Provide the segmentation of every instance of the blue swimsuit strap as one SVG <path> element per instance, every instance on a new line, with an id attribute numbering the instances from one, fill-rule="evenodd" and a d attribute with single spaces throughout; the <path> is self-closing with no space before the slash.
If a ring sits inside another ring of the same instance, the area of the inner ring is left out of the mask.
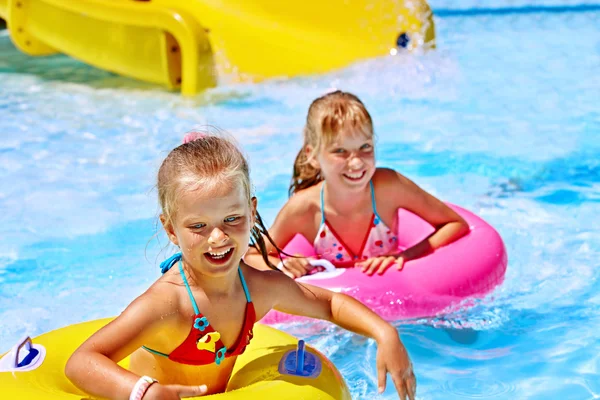
<path id="1" fill-rule="evenodd" d="M 377 211 L 374 189 L 373 181 L 369 181 L 370 186 L 371 198 L 373 212 L 377 219 L 382 220 Z M 320 194 L 321 212 L 322 214 L 321 225 L 325 223 L 324 199 L 324 190 L 325 182 L 324 182 L 321 189 Z"/>
<path id="2" fill-rule="evenodd" d="M 372 206 L 373 212 L 376 218 L 381 221 L 382 220 L 377 211 L 376 204 L 375 194 L 374 190 L 374 186 L 371 180 L 370 183 L 370 188 L 371 194 Z"/>
<path id="3" fill-rule="evenodd" d="M 322 226 L 325 222 L 324 200 L 324 190 L 325 182 L 323 182 L 323 184 L 321 188 L 320 195 L 321 212 L 322 214 L 321 224 Z"/>
<path id="4" fill-rule="evenodd" d="M 179 262 L 179 270 L 187 290 L 196 314 L 197 315 L 200 313 L 192 293 L 188 282 L 183 271 L 182 262 L 182 253 L 177 253 L 172 256 L 166 260 L 161 263 L 161 271 L 163 274 L 169 270 L 175 263 Z M 251 297 L 244 276 L 242 272 L 241 267 L 238 267 L 238 272 L 242 286 L 244 290 L 245 295 L 247 302 L 251 302 Z"/>
<path id="5" fill-rule="evenodd" d="M 252 302 L 249 290 L 246 283 L 241 267 L 238 267 L 238 272 L 240 279 L 245 295 L 247 302 Z"/>
<path id="6" fill-rule="evenodd" d="M 174 254 L 170 257 L 162 262 L 161 261 L 160 267 L 162 275 L 172 268 L 172 266 L 182 259 L 182 253 L 180 252 Z"/>
<path id="7" fill-rule="evenodd" d="M 180 258 L 179 265 L 179 269 L 181 276 L 183 280 L 189 296 L 193 306 L 195 313 L 195 315 L 199 315 L 200 313 L 199 309 L 196 303 L 186 277 L 183 270 L 182 263 L 181 259 Z"/>

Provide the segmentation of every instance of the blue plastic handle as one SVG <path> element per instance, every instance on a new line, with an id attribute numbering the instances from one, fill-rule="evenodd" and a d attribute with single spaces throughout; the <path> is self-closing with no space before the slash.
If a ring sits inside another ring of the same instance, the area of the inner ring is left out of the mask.
<path id="1" fill-rule="evenodd" d="M 299 340 L 296 353 L 296 372 L 298 375 L 302 375 L 304 370 L 305 350 L 305 343 L 303 340 Z"/>
<path id="2" fill-rule="evenodd" d="M 280 361 L 278 369 L 281 374 L 309 378 L 315 378 L 320 375 L 322 368 L 321 361 L 317 355 L 306 349 L 304 340 L 299 340 L 296 349 L 287 351 L 283 356 Z"/>

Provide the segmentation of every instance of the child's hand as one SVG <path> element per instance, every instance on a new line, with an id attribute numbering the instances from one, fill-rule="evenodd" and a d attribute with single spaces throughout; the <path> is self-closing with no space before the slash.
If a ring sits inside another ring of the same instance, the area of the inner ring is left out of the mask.
<path id="1" fill-rule="evenodd" d="M 174 385 L 163 385 L 156 383 L 149 387 L 143 397 L 143 400 L 178 400 L 182 398 L 196 397 L 205 395 L 207 392 L 207 386 L 205 385 L 196 386 Z"/>
<path id="2" fill-rule="evenodd" d="M 380 275 L 381 275 L 390 267 L 394 264 L 396 264 L 397 271 L 401 271 L 405 260 L 402 254 L 398 256 L 387 256 L 375 257 L 356 263 L 355 266 L 362 269 L 362 272 L 367 274 L 371 277 L 375 272 Z"/>
<path id="3" fill-rule="evenodd" d="M 403 400 L 407 399 L 414 400 L 416 393 L 416 378 L 413 371 L 411 362 L 408 355 L 397 334 L 393 333 L 378 343 L 377 357 L 378 389 L 381 394 L 386 388 L 386 376 L 389 371 L 400 399 Z"/>
<path id="4" fill-rule="evenodd" d="M 311 270 L 315 268 L 314 266 L 310 264 L 310 258 L 292 257 L 287 258 L 280 264 L 281 266 L 280 270 L 284 273 L 291 278 L 299 278 L 303 276 L 308 274 Z"/>

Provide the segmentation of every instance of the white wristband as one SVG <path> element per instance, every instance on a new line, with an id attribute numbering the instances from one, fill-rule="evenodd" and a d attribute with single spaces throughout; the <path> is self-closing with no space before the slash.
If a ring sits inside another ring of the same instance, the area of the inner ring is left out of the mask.
<path id="1" fill-rule="evenodd" d="M 150 386 L 154 383 L 158 382 L 158 381 L 148 376 L 142 376 L 136 383 L 133 388 L 130 394 L 129 400 L 141 400 Z"/>

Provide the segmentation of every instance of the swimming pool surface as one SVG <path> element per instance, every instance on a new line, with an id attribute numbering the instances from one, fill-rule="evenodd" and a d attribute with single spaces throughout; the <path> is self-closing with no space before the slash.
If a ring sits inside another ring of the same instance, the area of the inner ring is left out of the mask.
<path id="1" fill-rule="evenodd" d="M 159 161 L 180 141 L 185 130 L 209 123 L 233 133 L 249 156 L 261 213 L 269 223 L 286 198 L 292 162 L 300 145 L 303 120 L 310 101 L 331 86 L 358 93 L 372 113 L 378 136 L 378 165 L 394 167 L 437 196 L 470 209 L 494 225 L 504 238 L 510 259 L 505 283 L 474 307 L 437 318 L 396 323 L 415 365 L 419 399 L 591 399 L 600 397 L 600 147 L 600 8 L 589 2 L 549 2 L 536 10 L 522 1 L 491 2 L 453 1 L 432 1 L 437 21 L 438 51 L 370 60 L 324 76 L 278 80 L 252 85 L 226 84 L 192 99 L 93 68 L 65 56 L 30 58 L 15 50 L 5 31 L 0 31 L 0 352 L 5 351 L 23 334 L 35 335 L 73 323 L 117 314 L 159 276 L 158 263 L 167 255 L 164 236 L 155 239 L 157 206 L 153 185 Z M 355 399 L 395 398 L 392 384 L 383 397 L 376 396 L 375 343 L 322 323 L 283 327 L 323 350 L 340 368 Z"/>

